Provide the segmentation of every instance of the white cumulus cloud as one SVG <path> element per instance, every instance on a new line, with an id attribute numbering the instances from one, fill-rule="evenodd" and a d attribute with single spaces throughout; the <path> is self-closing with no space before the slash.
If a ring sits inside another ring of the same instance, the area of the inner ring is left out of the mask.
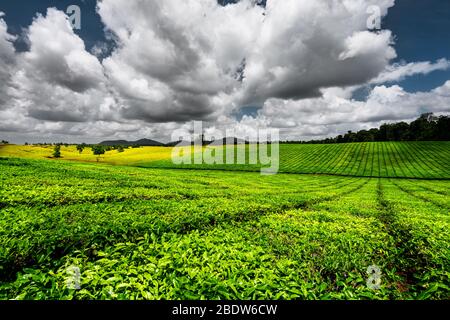
<path id="1" fill-rule="evenodd" d="M 123 138 L 130 139 L 146 137 L 168 140 L 173 130 L 189 130 L 191 120 L 204 120 L 209 132 L 235 127 L 238 132 L 248 132 L 259 126 L 280 128 L 285 137 L 308 138 L 341 133 L 347 129 L 357 129 L 379 124 L 383 121 L 412 119 L 423 111 L 448 112 L 450 96 L 449 82 L 429 92 L 408 93 L 395 82 L 411 76 L 449 69 L 450 61 L 443 59 L 433 62 L 391 63 L 396 56 L 394 36 L 390 30 L 367 31 L 368 7 L 376 5 L 383 17 L 394 4 L 394 0 L 267 0 L 266 6 L 256 5 L 261 1 L 245 0 L 223 6 L 215 0 L 99 0 L 97 9 L 106 31 L 114 43 L 113 50 L 101 43 L 88 50 L 83 41 L 72 29 L 64 12 L 51 8 L 43 15 L 37 15 L 24 32 L 30 47 L 24 52 L 16 52 L 13 45 L 16 37 L 9 32 L 0 12 L 0 132 L 23 140 L 29 137 L 94 141 L 104 138 Z M 352 100 L 353 91 L 367 84 L 373 87 L 365 101 Z M 235 119 L 243 107 L 257 108 L 254 115 L 241 114 L 241 119 Z"/>

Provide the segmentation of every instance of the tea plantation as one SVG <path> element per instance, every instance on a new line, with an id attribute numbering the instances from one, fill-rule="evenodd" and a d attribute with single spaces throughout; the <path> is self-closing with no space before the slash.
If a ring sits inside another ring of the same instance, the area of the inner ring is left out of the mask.
<path id="1" fill-rule="evenodd" d="M 418 144 L 412 144 L 417 153 L 406 156 L 410 147 L 393 144 L 348 146 L 340 151 L 353 158 L 371 154 L 364 162 L 349 164 L 332 152 L 327 163 L 317 154 L 302 165 L 292 160 L 292 171 L 346 173 L 356 176 L 281 174 L 266 177 L 254 172 L 233 172 L 213 170 L 183 170 L 128 167 L 65 161 L 24 159 L 9 157 L 0 157 L 0 299 L 448 299 L 450 295 L 450 187 L 448 162 L 441 160 L 448 155 L 448 144 L 435 144 L 427 151 Z M 367 267 L 378 268 L 375 282 Z M 318 150 L 337 146 L 306 146 Z M 387 175 L 387 178 L 372 178 L 363 176 Z M 79 270 L 79 276 L 74 280 L 73 269 Z M 388 178 L 400 174 L 404 179 Z M 410 174 L 423 179 L 409 179 Z M 68 284 L 77 282 L 76 288 Z"/>

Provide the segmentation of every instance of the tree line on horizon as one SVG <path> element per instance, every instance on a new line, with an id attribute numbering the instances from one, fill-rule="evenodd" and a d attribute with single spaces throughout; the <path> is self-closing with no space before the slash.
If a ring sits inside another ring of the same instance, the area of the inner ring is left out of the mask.
<path id="1" fill-rule="evenodd" d="M 279 141 L 283 144 L 328 144 L 341 143 L 364 142 L 404 141 L 450 141 L 450 116 L 436 116 L 432 113 L 424 113 L 417 119 L 410 123 L 403 122 L 391 123 L 386 123 L 377 128 L 373 128 L 369 130 L 362 130 L 355 132 L 349 131 L 343 135 L 339 135 L 335 137 L 318 140 L 302 141 L 295 140 Z M 81 144 L 76 144 L 78 151 L 82 152 L 84 148 L 88 147 L 93 149 L 94 154 L 112 150 L 117 150 L 121 152 L 128 148 L 140 148 L 140 145 L 112 145 L 90 144 L 83 143 Z M 62 142 L 56 143 L 47 143 L 34 143 L 31 145 L 44 146 L 63 146 L 67 147 L 72 144 Z M 164 144 L 168 147 L 174 146 L 181 141 Z M 201 140 L 205 146 L 213 141 L 203 141 L 203 135 Z M 2 140 L 0 144 L 9 144 L 7 140 Z M 234 144 L 238 143 L 234 137 Z M 244 141 L 245 145 L 250 142 Z M 29 143 L 24 144 L 29 146 Z"/>
<path id="2" fill-rule="evenodd" d="M 343 135 L 339 135 L 333 138 L 328 138 L 320 140 L 302 141 L 286 141 L 280 142 L 287 144 L 291 143 L 312 144 L 326 144 L 341 143 L 364 142 L 406 141 L 450 141 L 450 116 L 434 116 L 433 113 L 424 113 L 417 119 L 410 123 L 402 122 L 394 123 L 390 124 L 386 123 L 377 128 L 373 128 L 369 130 L 362 130 L 355 132 L 349 131 Z"/>

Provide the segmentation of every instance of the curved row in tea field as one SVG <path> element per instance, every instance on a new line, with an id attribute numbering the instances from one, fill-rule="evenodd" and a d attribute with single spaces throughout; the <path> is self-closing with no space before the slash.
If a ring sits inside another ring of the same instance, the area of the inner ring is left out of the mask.
<path id="1" fill-rule="evenodd" d="M 370 142 L 366 143 L 330 144 L 280 144 L 279 149 L 279 172 L 288 173 L 308 173 L 368 177 L 392 177 L 430 179 L 450 179 L 450 142 Z M 267 166 L 259 164 L 255 165 L 249 164 L 249 146 L 242 146 L 234 147 L 236 155 L 239 151 L 245 154 L 246 164 L 237 164 L 233 163 L 225 164 L 188 164 L 174 165 L 170 159 L 138 163 L 137 165 L 147 167 L 168 167 L 204 169 L 236 170 L 245 171 L 257 171 Z M 226 163 L 226 154 L 224 150 L 223 163 Z"/>
<path id="2" fill-rule="evenodd" d="M 330 144 L 280 144 L 279 149 L 279 172 L 290 173 L 311 173 L 337 175 L 369 177 L 394 177 L 428 179 L 450 179 L 450 142 L 369 142 L 367 143 Z M 126 149 L 122 153 L 112 149 L 101 156 L 94 156 L 88 147 L 79 154 L 75 146 L 60 147 L 62 158 L 54 161 L 68 160 L 73 161 L 101 163 L 157 168 L 207 169 L 244 171 L 258 171 L 263 167 L 268 167 L 260 162 L 255 165 L 249 163 L 249 145 L 236 147 L 231 146 L 235 151 L 235 156 L 230 164 L 206 164 L 206 161 L 200 164 L 196 164 L 192 161 L 187 164 L 173 164 L 172 147 L 149 147 Z M 0 145 L 0 157 L 13 157 L 51 160 L 53 146 L 32 146 Z M 237 164 L 237 154 L 241 150 L 246 160 L 244 164 Z M 226 152 L 223 152 L 222 163 L 227 163 Z"/>
<path id="3" fill-rule="evenodd" d="M 288 175 L 262 176 L 258 173 L 155 169 L 16 159 L 2 159 L 0 165 L 0 299 L 313 299 L 444 299 L 450 296 L 450 250 L 449 181 L 436 181 L 314 175 Z M 368 285 L 368 266 L 377 266 L 380 270 L 381 287 L 375 290 Z M 80 269 L 79 290 L 74 290 L 66 285 L 73 266 Z"/>
<path id="4" fill-rule="evenodd" d="M 281 171 L 288 172 L 317 173 L 357 176 L 380 177 L 436 178 L 450 178 L 450 142 L 378 142 L 376 143 L 360 143 L 325 145 L 282 145 L 280 153 Z"/>

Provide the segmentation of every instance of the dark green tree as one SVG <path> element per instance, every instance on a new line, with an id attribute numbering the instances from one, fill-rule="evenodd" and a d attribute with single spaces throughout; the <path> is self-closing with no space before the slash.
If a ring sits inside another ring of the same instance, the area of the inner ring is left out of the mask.
<path id="1" fill-rule="evenodd" d="M 60 150 L 61 146 L 59 144 L 54 146 L 53 155 L 54 158 L 61 158 L 61 152 Z"/>
<path id="2" fill-rule="evenodd" d="M 436 130 L 438 118 L 434 117 L 432 113 L 426 113 L 421 115 L 418 119 L 414 121 L 410 124 L 411 140 L 423 141 L 436 140 Z"/>
<path id="3" fill-rule="evenodd" d="M 94 145 L 93 147 L 92 145 L 92 150 L 94 155 L 101 155 L 105 154 L 105 150 L 103 146 L 99 145 Z"/>
<path id="4" fill-rule="evenodd" d="M 409 125 L 405 122 L 400 122 L 391 125 L 390 136 L 390 141 L 405 141 L 409 140 L 410 134 L 409 129 Z"/>
<path id="5" fill-rule="evenodd" d="M 86 145 L 84 144 L 78 144 L 80 145 L 76 145 L 78 146 L 76 147 L 79 153 L 81 154 L 83 151 Z"/>
<path id="6" fill-rule="evenodd" d="M 417 119 L 409 124 L 405 122 L 401 122 L 388 124 L 386 123 L 381 125 L 380 128 L 373 128 L 369 130 L 362 130 L 355 133 L 351 131 L 344 135 L 340 135 L 334 138 L 329 138 L 322 140 L 309 141 L 304 143 L 316 144 L 321 143 L 344 143 L 359 142 L 382 141 L 450 141 L 450 120 L 449 116 L 441 116 L 437 117 L 432 114 L 434 113 L 424 113 Z M 299 143 L 297 140 L 290 143 Z"/>
<path id="7" fill-rule="evenodd" d="M 105 154 L 105 150 L 103 146 L 99 145 L 94 145 L 93 147 L 92 145 L 92 150 L 94 155 L 97 155 L 97 162 L 99 162 L 100 158 L 101 155 Z"/>
<path id="8" fill-rule="evenodd" d="M 440 116 L 437 121 L 436 124 L 435 131 L 435 135 L 437 140 L 446 141 L 450 141 L 450 117 L 446 116 Z"/>

